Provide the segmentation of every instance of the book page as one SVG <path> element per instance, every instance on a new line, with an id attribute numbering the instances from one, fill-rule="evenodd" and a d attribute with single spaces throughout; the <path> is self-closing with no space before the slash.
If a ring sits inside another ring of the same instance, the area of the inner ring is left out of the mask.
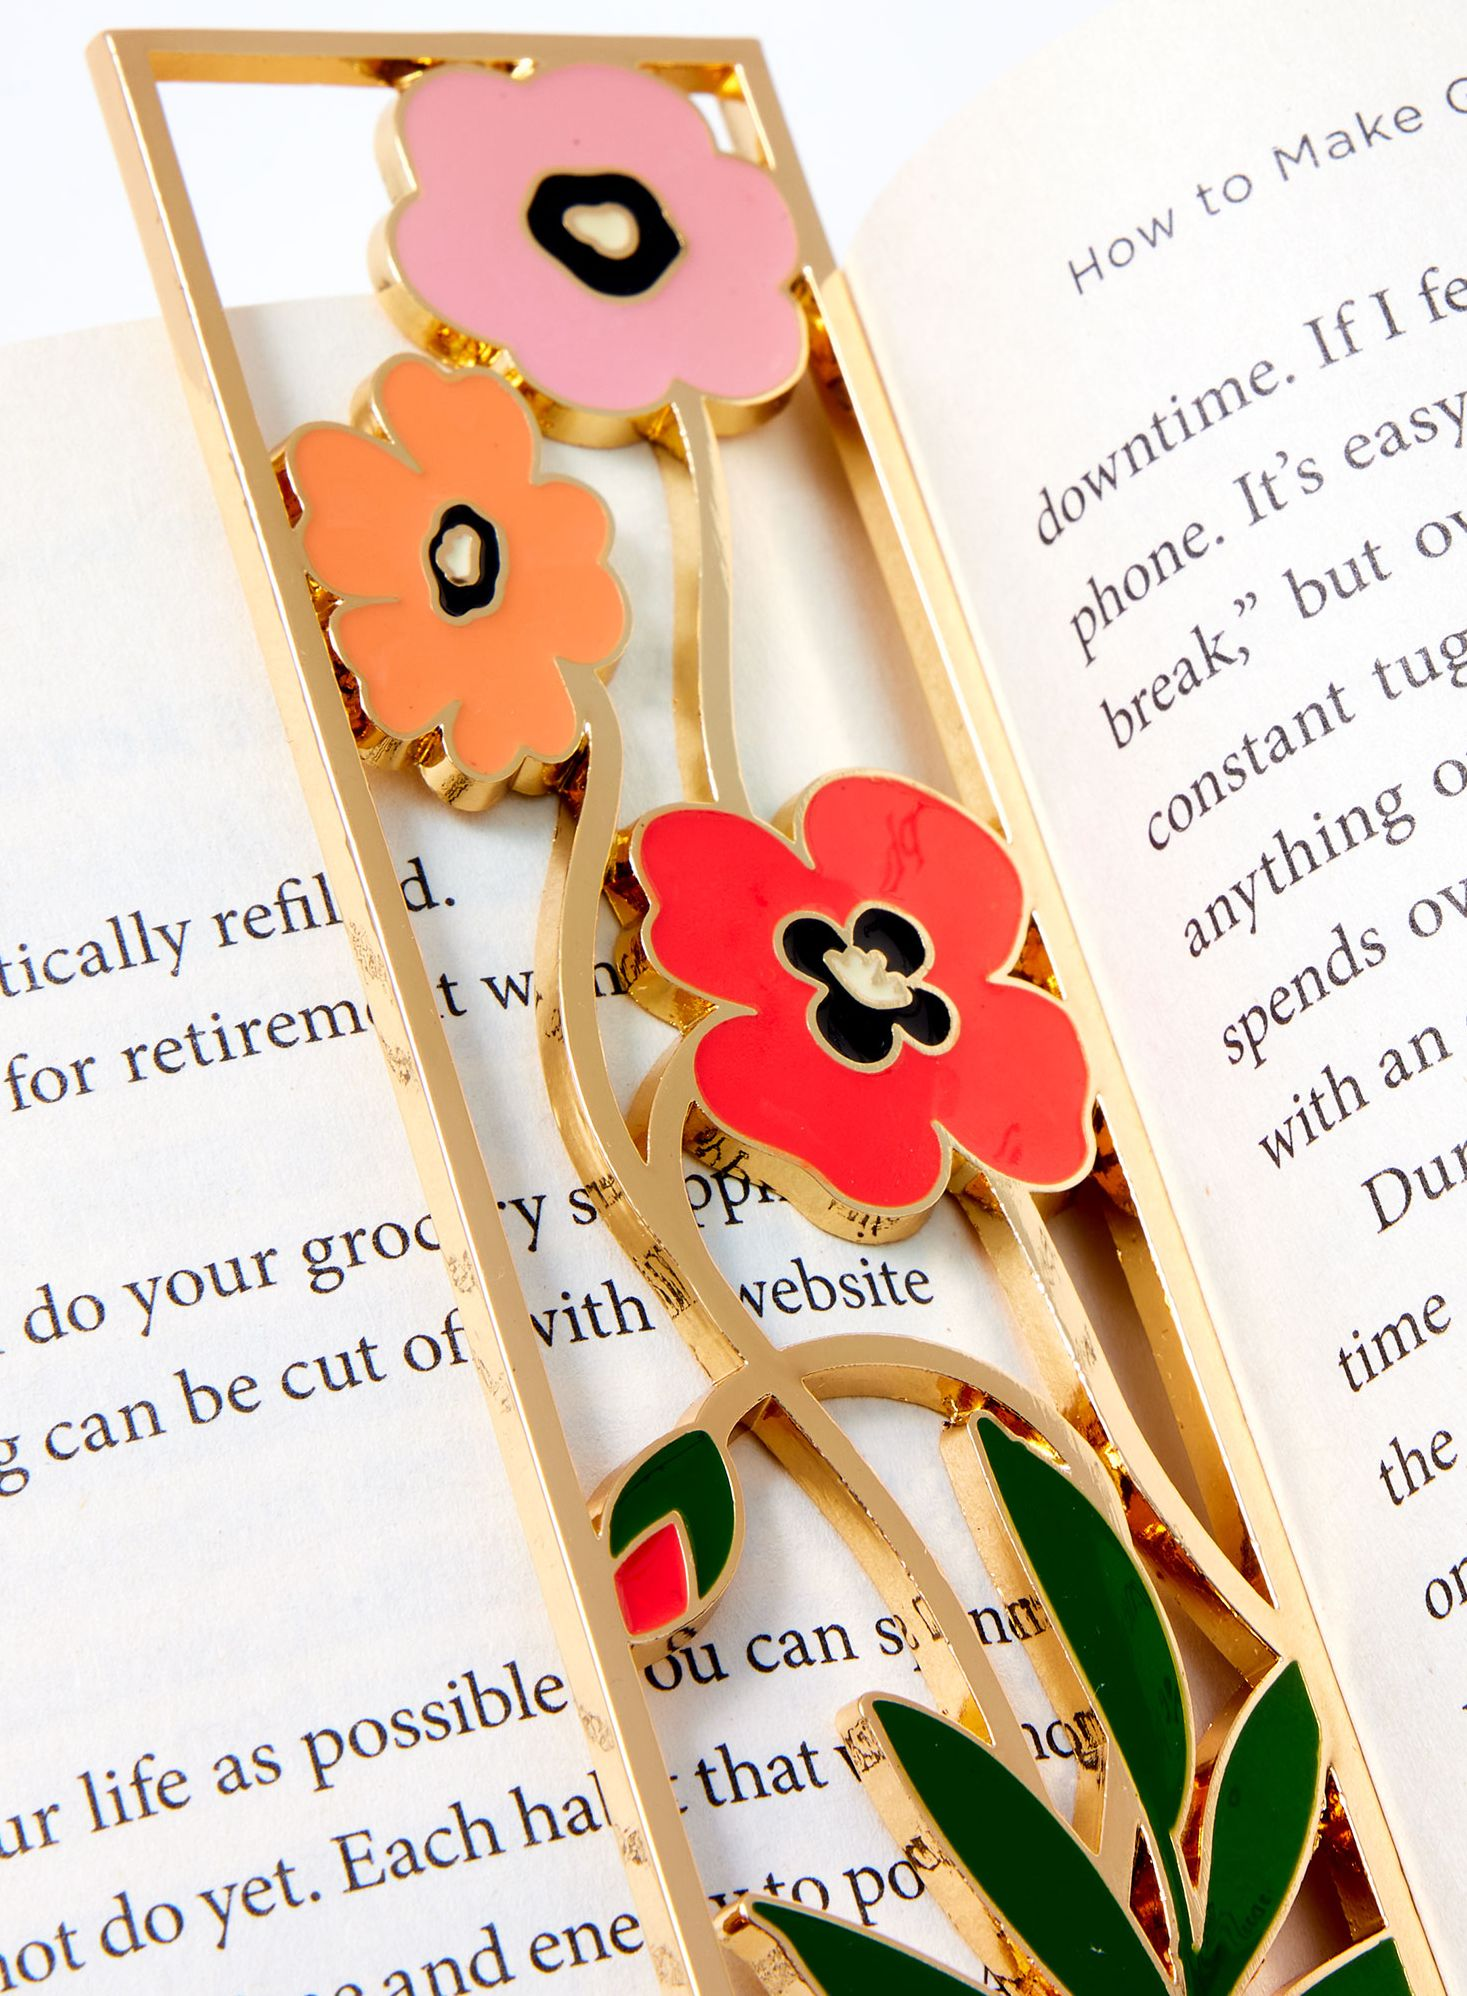
<path id="1" fill-rule="evenodd" d="M 567 1974 L 607 1992 L 655 1983 L 364 1004 L 336 900 L 312 835 L 162 330 L 145 325 L 0 354 L 13 468 L 0 497 L 9 693 L 20 705 L 0 824 L 0 1132 L 9 1198 L 0 1310 L 0 1536 L 6 1581 L 0 1800 L 0 1988 L 438 1996 Z M 710 1894 L 762 1889 L 870 1926 L 972 1969 L 838 1752 L 837 1711 L 872 1688 L 925 1697 L 898 1625 L 827 1526 L 759 1450 L 739 1448 L 749 1527 L 740 1575 L 697 1644 L 649 1671 L 650 1694 Z M 453 814 L 409 772 L 376 782 L 423 952 L 462 1070 L 586 1493 L 695 1399 L 702 1377 L 563 1158 L 540 1080 L 534 933 L 556 802 L 515 797 L 482 819 Z M 871 762 L 942 780 L 932 727 L 900 674 L 901 649 L 818 418 L 805 399 L 726 457 L 742 588 L 735 635 L 755 797 L 771 809 L 828 768 Z M 1029 1377 L 955 1209 L 903 1244 L 864 1250 L 813 1232 L 765 1186 L 689 1168 L 690 1199 L 749 1307 L 782 1340 L 895 1321 Z M 673 592 L 664 499 L 652 452 L 553 449 L 546 463 L 590 481 L 610 502 L 637 634 L 615 680 L 630 743 L 628 814 L 676 794 L 665 721 Z M 1061 1798 L 1084 1716 L 1049 1709 L 1023 1651 L 1042 1624 L 990 1591 L 934 1448 L 935 1417 L 887 1404 L 841 1415 L 943 1550 Z M 241 349 L 267 436 L 345 414 L 352 392 L 397 341 L 368 298 L 239 315 Z M 624 998 L 608 960 L 603 997 L 630 1084 L 668 1037 Z"/>
<path id="2" fill-rule="evenodd" d="M 1467 45 L 1454 7 L 1136 1 L 1099 20 L 950 126 L 883 199 L 858 244 L 851 278 L 1031 788 L 1074 920 L 1199 1269 L 1275 1492 L 1449 1986 L 1467 1980 L 1467 1922 L 1459 1887 L 1467 1804 L 1457 1770 L 1467 1733 L 1467 1558 L 1462 1499 L 1467 1118 L 1464 1114 L 1467 758 L 1467 257 L 1452 195 L 1467 162 Z"/>

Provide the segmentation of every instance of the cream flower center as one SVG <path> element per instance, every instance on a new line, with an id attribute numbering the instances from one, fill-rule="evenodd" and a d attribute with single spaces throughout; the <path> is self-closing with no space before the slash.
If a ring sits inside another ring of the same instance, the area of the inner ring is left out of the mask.
<path id="1" fill-rule="evenodd" d="M 641 231 L 635 217 L 627 207 L 614 201 L 594 204 L 579 204 L 565 209 L 562 218 L 563 226 L 570 235 L 605 256 L 620 261 L 634 254 L 641 242 Z"/>
<path id="2" fill-rule="evenodd" d="M 911 984 L 905 976 L 890 967 L 884 952 L 877 948 L 866 949 L 851 941 L 842 949 L 832 948 L 823 953 L 823 961 L 843 989 L 860 1004 L 878 1011 L 896 1010 L 911 1005 L 913 994 Z"/>
<path id="3" fill-rule="evenodd" d="M 436 607 L 441 614 L 455 622 L 493 612 L 501 600 L 506 574 L 506 550 L 504 540 L 494 522 L 467 501 L 459 501 L 444 508 L 437 518 L 436 529 L 425 546 L 426 572 Z"/>
<path id="4" fill-rule="evenodd" d="M 795 975 L 815 988 L 806 1011 L 807 1024 L 818 1043 L 842 1063 L 871 1073 L 890 1066 L 906 1045 L 921 1053 L 940 1053 L 952 1044 L 959 1028 L 955 1008 L 942 992 L 924 981 L 934 957 L 933 946 L 914 921 L 898 910 L 871 903 L 839 925 L 823 915 L 799 911 L 783 922 L 775 938 L 776 954 Z"/>
<path id="5" fill-rule="evenodd" d="M 523 214 L 530 238 L 572 278 L 606 300 L 644 298 L 656 289 L 683 253 L 683 243 L 653 191 L 633 175 L 615 171 L 550 171 L 536 184 Z"/>
<path id="6" fill-rule="evenodd" d="M 462 587 L 471 586 L 479 582 L 483 571 L 486 550 L 483 535 L 475 525 L 461 523 L 448 529 L 437 543 L 436 562 L 441 572 L 449 581 Z"/>

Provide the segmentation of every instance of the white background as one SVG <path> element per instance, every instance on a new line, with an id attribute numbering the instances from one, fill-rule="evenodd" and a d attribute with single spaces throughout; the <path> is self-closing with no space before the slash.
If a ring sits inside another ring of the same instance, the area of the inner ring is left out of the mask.
<path id="1" fill-rule="evenodd" d="M 396 32 L 437 30 L 731 35 L 761 39 L 836 255 L 843 256 L 866 209 L 899 166 L 977 91 L 1098 8 L 1100 0 L 904 0 L 899 8 L 864 0 L 838 8 L 808 0 L 563 0 L 438 1 L 424 8 L 410 0 L 323 0 L 265 10 L 244 0 L 157 0 L 129 7 L 124 0 L 35 0 L 26 7 L 24 59 L 7 64 L 0 79 L 0 185 L 4 185 L 8 279 L 0 289 L 0 341 L 153 315 L 154 301 L 85 63 L 86 43 L 103 29 L 127 26 L 278 27 Z M 309 187 L 330 170 L 334 148 L 366 141 L 380 105 L 377 91 L 270 91 L 194 85 L 171 90 L 169 108 L 228 303 L 352 291 L 365 286 L 364 247 L 376 208 L 364 208 L 359 232 L 335 228 L 325 243 L 257 219 L 279 216 L 292 184 Z"/>

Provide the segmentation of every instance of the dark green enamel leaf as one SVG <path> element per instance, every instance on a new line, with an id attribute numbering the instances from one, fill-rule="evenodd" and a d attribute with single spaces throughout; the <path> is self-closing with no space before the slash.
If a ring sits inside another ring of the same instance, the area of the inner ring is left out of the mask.
<path id="1" fill-rule="evenodd" d="M 1158 1962 L 1123 1908 L 1113 1898 L 1085 1850 L 1058 1817 L 970 1733 L 928 1712 L 901 1702 L 875 1698 L 871 1710 L 888 1737 L 891 1754 L 918 1795 L 954 1856 L 969 1870 L 1004 1920 L 1074 1996 L 1162 1996 L 1166 1987 Z"/>
<path id="2" fill-rule="evenodd" d="M 1387 1936 L 1379 1936 L 1307 1985 L 1307 1996 L 1411 1996 L 1410 1986 L 1394 1942 Z"/>
<path id="3" fill-rule="evenodd" d="M 1064 1638 L 1091 1685 L 1101 1721 L 1131 1770 L 1142 1806 L 1159 1839 L 1176 1828 L 1189 1795 L 1192 1772 L 1182 1687 L 1166 1627 L 1130 1550 L 1075 1482 L 989 1418 L 982 1418 L 977 1435 L 1029 1563 L 1052 1608 Z"/>
<path id="4" fill-rule="evenodd" d="M 980 1986 L 855 1926 L 779 1902 L 760 1899 L 752 1903 L 751 1911 L 793 1949 L 805 1978 L 826 1996 L 965 1996 Z"/>
<path id="5" fill-rule="evenodd" d="M 674 1436 L 636 1468 L 614 1500 L 608 1523 L 609 1550 L 615 1559 L 649 1526 L 677 1512 L 683 1515 L 693 1555 L 698 1593 L 709 1594 L 726 1566 L 732 1551 L 736 1526 L 736 1505 L 729 1467 L 715 1441 L 705 1430 L 695 1429 Z"/>
<path id="6" fill-rule="evenodd" d="M 1202 1942 L 1189 1982 L 1192 1996 L 1229 1996 L 1290 1897 L 1295 1876 L 1311 1840 L 1318 1812 L 1321 1745 L 1319 1725 L 1297 1664 L 1277 1669 L 1245 1706 L 1221 1769 L 1203 1828 L 1211 1827 L 1213 1841 Z"/>

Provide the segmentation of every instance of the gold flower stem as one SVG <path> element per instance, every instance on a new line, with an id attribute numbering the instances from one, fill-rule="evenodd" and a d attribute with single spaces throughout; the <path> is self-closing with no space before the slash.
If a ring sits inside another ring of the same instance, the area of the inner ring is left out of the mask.
<path id="1" fill-rule="evenodd" d="M 669 1252 L 683 1281 L 725 1345 L 740 1351 L 744 1366 L 721 1390 L 742 1403 L 732 1426 L 744 1420 L 840 1534 L 890 1608 L 901 1614 L 911 1635 L 914 1658 L 943 1711 L 994 1744 L 1019 1776 L 1042 1794 L 1042 1783 L 1017 1721 L 962 1602 L 925 1541 L 880 1477 L 808 1386 L 803 1351 L 777 1348 L 753 1322 L 708 1247 L 685 1195 L 682 1167 L 682 1133 L 693 1098 L 692 1067 L 698 1034 L 689 1035 L 662 1073 L 648 1119 L 648 1193 L 643 1222 Z"/>
<path id="2" fill-rule="evenodd" d="M 692 801 L 717 803 L 732 811 L 752 816 L 739 760 L 733 713 L 731 555 L 728 500 L 719 446 L 705 402 L 697 392 L 679 383 L 670 398 L 670 420 L 656 437 L 671 527 L 675 582 L 673 665 L 673 701 L 679 768 L 684 794 Z"/>
<path id="3" fill-rule="evenodd" d="M 598 1129 L 604 1171 L 623 1184 L 645 1172 L 646 1163 L 631 1137 L 617 1103 L 594 1010 L 597 926 L 606 871 L 616 836 L 623 763 L 622 735 L 616 709 L 599 678 L 583 669 L 575 678 L 579 722 L 585 734 L 584 785 L 578 805 L 562 794 L 537 934 L 536 985 L 554 1001 L 543 1025 L 541 1052 L 552 1103 L 563 1127 L 567 1113 L 575 1126 Z M 561 1062 L 550 1072 L 557 1047 L 584 1010 L 585 1020 L 577 1039 L 596 1053 L 570 1070 Z"/>
<path id="4" fill-rule="evenodd" d="M 683 1142 L 699 1028 L 684 1037 L 660 1069 L 646 1116 L 645 1151 L 639 1147 L 612 1084 L 596 1010 L 596 934 L 604 882 L 618 846 L 622 753 L 618 719 L 602 684 L 587 674 L 579 692 L 589 747 L 579 804 L 564 799 L 551 857 L 540 928 L 540 984 L 554 998 L 541 1044 L 549 1088 L 566 1144 L 590 1183 L 599 1186 L 608 1224 L 715 1385 L 698 1416 L 726 1439 L 744 1426 L 766 1447 L 837 1532 L 908 1632 L 915 1661 L 941 1710 L 993 1744 L 1013 1772 L 1041 1796 L 1044 1786 L 1023 1732 L 959 1597 L 923 1539 L 813 1388 L 805 1357 L 779 1351 L 749 1317 L 699 1231 L 682 1183 Z M 701 398 L 677 400 L 660 459 L 673 529 L 675 569 L 674 700 L 680 774 L 688 797 L 751 815 L 733 734 L 730 571 L 726 496 L 716 440 Z M 984 1243 L 1066 1417 L 1107 1454 L 1117 1484 L 1127 1476 L 1083 1380 L 1100 1362 L 1099 1348 L 1031 1201 L 1006 1185 L 1000 1213 L 985 1230 Z M 1118 1762 L 1082 1781 L 1077 1815 L 1118 1898 L 1127 1898 L 1140 1809 L 1133 1783 Z M 1246 1590 L 1188 1515 L 1182 1541 L 1207 1603 L 1204 1621 L 1256 1669 L 1267 1644 L 1235 1598 Z M 1155 1461 L 1134 1428 L 1126 1437 L 1145 1486 Z M 892 1398 L 893 1386 L 873 1366 L 865 1391 Z M 1174 1908 L 1173 1931 L 1192 1909 Z"/>
<path id="5" fill-rule="evenodd" d="M 671 421 L 656 437 L 672 527 L 675 566 L 674 699 L 680 774 L 689 801 L 715 801 L 754 817 L 744 786 L 733 723 L 731 628 L 731 556 L 726 489 L 717 439 L 701 396 L 679 387 L 671 398 Z M 1153 1488 L 1167 1489 L 1168 1481 L 1114 1383 L 1082 1305 L 1030 1194 L 1005 1182 L 997 1221 L 959 1200 L 976 1225 L 1064 1418 L 1101 1444 L 1119 1419 L 1128 1436 L 1126 1456 Z M 1263 1647 L 1254 1634 L 1255 1608 L 1267 1616 L 1267 1603 L 1236 1571 L 1189 1508 L 1182 1527 L 1206 1578 L 1207 1632 L 1235 1659 L 1258 1671 Z M 658 1090 L 660 1121 L 681 1112 L 676 1086 Z M 653 1131 L 648 1138 L 648 1157 L 665 1152 L 666 1136 Z M 712 1265 L 695 1226 L 693 1252 Z M 691 1057 L 694 1033 L 680 1050 Z M 1097 1401 L 1112 1411 L 1107 1419 L 1097 1411 Z"/>
<path id="6" fill-rule="evenodd" d="M 603 1187 L 602 1209 L 619 1242 L 666 1305 L 678 1332 L 715 1384 L 725 1382 L 742 1403 L 731 1426 L 755 1409 L 754 1430 L 843 1536 L 874 1583 L 914 1634 L 914 1654 L 941 1707 L 993 1743 L 1020 1776 L 1042 1793 L 1039 1773 L 966 1609 L 914 1525 L 838 1424 L 807 1389 L 797 1355 L 782 1351 L 753 1323 L 707 1248 L 686 1197 L 682 1166 L 682 1130 L 691 1095 L 692 1038 L 675 1049 L 653 1101 L 647 1157 L 635 1145 L 610 1077 L 594 988 L 596 923 L 605 870 L 614 849 L 620 796 L 620 740 L 612 701 L 588 674 L 578 691 L 590 745 L 579 811 L 563 798 L 542 908 L 537 970 L 550 1002 L 540 1043 L 548 1088 L 568 1150 L 588 1183 Z"/>
<path id="7" fill-rule="evenodd" d="M 595 976 L 597 927 L 607 869 L 617 845 L 622 772 L 622 743 L 618 716 L 609 694 L 593 673 L 577 675 L 578 707 L 589 740 L 583 791 L 577 805 L 563 793 L 541 907 L 537 944 L 536 984 L 549 1000 L 541 1035 L 541 1057 L 548 1095 L 566 1148 L 598 1201 L 613 1235 L 664 1304 L 682 1336 L 712 1379 L 738 1370 L 745 1356 L 700 1309 L 668 1256 L 656 1229 L 643 1218 L 643 1203 L 654 1196 L 652 1169 L 631 1135 L 611 1078 L 599 1020 Z M 675 1181 L 680 1195 L 683 1181 L 680 1168 Z"/>
<path id="8" fill-rule="evenodd" d="M 1064 1419 L 1089 1442 L 1119 1492 L 1143 1554 L 1149 1554 L 1167 1588 L 1213 1645 L 1252 1683 L 1261 1679 L 1285 1647 L 1273 1602 L 1236 1567 L 1169 1479 L 1129 1407 L 1098 1341 L 1078 1293 L 1029 1192 L 992 1173 L 989 1183 L 1001 1211 L 990 1214 L 966 1199 L 960 1202 L 1016 1311 L 1044 1389 Z"/>
<path id="9" fill-rule="evenodd" d="M 701 397 L 675 397 L 671 424 L 658 439 L 673 536 L 676 588 L 674 630 L 674 704 L 680 773 L 685 793 L 691 801 L 716 801 L 752 817 L 740 770 L 732 713 L 731 568 L 726 495 L 716 439 Z M 751 1424 L 844 1537 L 891 1605 L 902 1608 L 894 1557 L 911 1607 L 913 1560 L 926 1560 L 931 1587 L 921 1598 L 933 1609 L 938 1592 L 952 1593 L 915 1533 L 905 1561 L 873 1526 L 875 1516 L 890 1517 L 896 1506 L 883 1487 L 874 1508 L 852 1499 L 851 1491 L 870 1487 L 870 1468 L 781 1357 L 782 1386 L 754 1356 L 751 1340 L 768 1349 L 712 1258 L 682 1197 L 676 1211 L 662 1211 L 628 1229 L 648 1253 L 670 1250 L 694 1308 L 675 1312 L 677 1326 L 715 1379 L 720 1369 L 707 1365 L 710 1344 L 724 1360 L 743 1355 L 736 1388 L 746 1405 L 757 1398 L 754 1379 L 771 1385 L 770 1415 Z M 648 1120 L 646 1160 L 676 1159 L 678 1179 L 697 1030 L 684 1041 L 660 1078 Z M 999 1270 L 1019 1315 L 1042 1318 L 1048 1338 L 1040 1343 L 1054 1373 L 1070 1355 L 1052 1295 L 1034 1296 L 1035 1271 L 1016 1232 Z M 964 1659 L 969 1697 L 952 1697 L 953 1650 L 938 1637 L 942 1662 L 929 1643 L 925 1674 L 944 1708 L 971 1720 L 972 1690 L 981 1683 L 991 1694 L 984 1702 L 1013 1720 L 976 1641 L 976 1659 Z M 1105 1870 L 1127 1876 L 1137 1816 L 1133 1792 L 1103 1811 Z M 1019 1752 L 1004 1757 L 1039 1782 L 1015 1724 Z M 960 1606 L 943 1619 L 947 1627 L 969 1630 Z M 1075 1403 L 1078 1387 L 1072 1370 L 1065 1399 Z M 648 1189 L 665 1181 L 654 1171 Z"/>
<path id="10" fill-rule="evenodd" d="M 726 499 L 711 423 L 700 400 L 686 397 L 673 403 L 674 428 L 663 433 L 662 469 L 672 523 L 676 577 L 674 689 L 680 774 L 692 801 L 717 801 L 750 814 L 734 737 L 728 623 L 730 564 Z M 748 1348 L 753 1326 L 711 1256 L 683 1199 L 677 1212 L 658 1212 L 656 1227 L 638 1230 L 670 1251 L 687 1288 L 706 1306 L 677 1320 L 685 1336 L 699 1324 L 698 1344 L 745 1355 L 736 1390 L 750 1404 L 756 1379 L 771 1385 L 768 1413 L 748 1423 L 837 1527 L 886 1599 L 905 1616 L 894 1558 L 911 1595 L 912 1567 L 872 1525 L 896 1509 L 887 1491 L 878 1510 L 851 1499 L 852 1490 L 869 1489 L 872 1471 L 798 1378 L 777 1384 Z M 984 1244 L 1059 1409 L 1109 1460 L 1117 1484 L 1134 1475 L 1142 1491 L 1168 1488 L 1154 1455 L 1120 1399 L 1082 1306 L 1030 1196 L 1004 1185 L 999 1216 L 979 1216 Z M 1180 1596 L 1209 1636 L 1246 1673 L 1267 1667 L 1270 1646 L 1256 1625 L 1269 1619 L 1267 1605 L 1222 1555 L 1190 1510 L 1176 1518 L 1172 1502 L 1167 1520 L 1189 1581 Z M 680 1156 L 696 1029 L 662 1074 L 648 1122 L 647 1161 Z M 1139 1808 L 1129 1780 L 1116 1776 L 1100 1806 L 1103 1868 L 1109 1877 L 1128 1878 Z M 940 1703 L 955 1716 L 965 1716 L 961 1699 L 951 1704 L 950 1651 L 939 1659 L 931 1647 L 923 1669 Z M 1110 1439 L 1118 1417 L 1126 1446 L 1120 1463 Z M 980 1644 L 978 1675 L 965 1671 L 970 1687 L 989 1678 Z M 1009 1763 L 1039 1778 L 1022 1749 Z M 1011 1718 L 1003 1697 L 983 1701 Z M 712 616 L 720 612 L 715 646 Z M 1096 1402 L 1113 1411 L 1103 1419 Z"/>
<path id="11" fill-rule="evenodd" d="M 593 989 L 597 923 L 606 871 L 616 848 L 621 790 L 621 741 L 615 708 L 600 682 L 587 674 L 578 691 L 589 747 L 579 807 L 562 803 L 542 909 L 539 955 L 541 988 L 554 996 L 541 1045 L 549 1090 L 566 1144 L 588 1181 L 603 1188 L 603 1209 L 615 1236 L 667 1308 L 675 1327 L 714 1382 L 726 1381 L 741 1404 L 729 1426 L 748 1425 L 838 1531 L 874 1585 L 911 1632 L 914 1658 L 941 1709 L 992 1742 L 1016 1774 L 1039 1794 L 1043 1783 L 1022 1731 L 956 1590 L 888 1489 L 806 1384 L 801 1368 L 753 1324 L 707 1248 L 682 1188 L 683 1129 L 690 1100 L 697 1030 L 675 1047 L 652 1098 L 645 1156 L 632 1137 L 609 1075 Z M 722 761 L 738 770 L 730 730 L 729 653 L 693 652 L 694 682 L 700 700 L 692 769 L 687 768 L 688 728 L 680 724 L 685 780 L 704 798 L 729 795 L 713 771 L 720 737 L 710 718 L 723 716 Z M 1119 1798 L 1106 1816 L 1102 1864 L 1123 1893 L 1134 1839 L 1131 1797 Z M 671 491 L 686 502 L 691 481 L 679 465 Z"/>
<path id="12" fill-rule="evenodd" d="M 621 1218 L 643 1254 L 670 1254 L 681 1279 L 674 1322 L 714 1378 L 742 1356 L 732 1388 L 748 1409 L 770 1388 L 764 1412 L 738 1416 L 769 1447 L 843 1537 L 885 1599 L 923 1635 L 919 1666 L 943 1709 L 972 1725 L 976 1702 L 985 1736 L 988 1709 L 1008 1720 L 1014 1737 L 1002 1743 L 1011 1767 L 1041 1785 L 1016 1722 L 988 1667 L 970 1627 L 947 1582 L 915 1532 L 899 1551 L 875 1520 L 891 1521 L 897 1506 L 800 1376 L 755 1328 L 710 1254 L 682 1196 L 675 1209 Z M 680 775 L 689 800 L 718 802 L 752 816 L 740 769 L 732 716 L 731 563 L 725 489 L 715 436 L 700 397 L 676 397 L 660 460 L 671 520 L 675 561 L 674 700 Z M 1036 1265 L 1034 1232 L 1019 1229 L 1009 1208 L 995 1224 L 1007 1233 L 1004 1254 L 987 1242 L 1005 1290 L 1068 1417 L 1098 1441 L 1102 1428 L 1075 1364 L 1077 1346 L 1094 1363 L 1099 1351 L 1070 1286 L 1055 1297 L 1057 1261 Z M 680 1178 L 684 1120 L 693 1093 L 691 1066 L 699 1033 L 694 1028 L 661 1073 L 647 1118 L 646 1164 L 675 1159 L 676 1174 L 649 1173 L 648 1192 Z M 1128 1778 L 1118 1775 L 1105 1793 L 1080 1798 L 1099 1815 L 1101 1866 L 1125 1894 L 1140 1809 Z M 1209 1616 L 1256 1665 L 1262 1646 L 1227 1599 L 1211 1598 Z M 944 1600 L 938 1628 L 959 1631 L 955 1643 L 929 1627 L 921 1606 L 934 1610 Z M 1204 1558 L 1211 1579 L 1225 1564 Z M 925 1592 L 914 1580 L 918 1565 L 924 1567 Z"/>

